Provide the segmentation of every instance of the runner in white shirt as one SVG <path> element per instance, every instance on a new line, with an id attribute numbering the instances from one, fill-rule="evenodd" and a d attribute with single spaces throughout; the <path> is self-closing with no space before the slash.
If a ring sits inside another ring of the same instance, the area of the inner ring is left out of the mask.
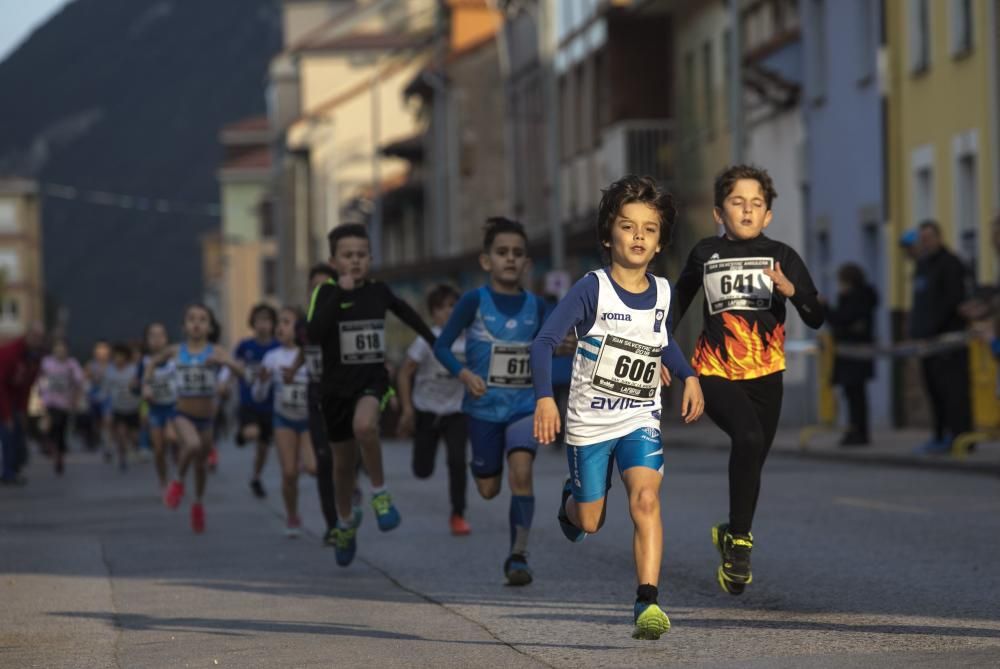
<path id="1" fill-rule="evenodd" d="M 286 534 L 291 538 L 300 535 L 301 521 L 298 512 L 298 478 L 301 469 L 315 476 L 316 468 L 315 458 L 310 439 L 307 395 L 308 371 L 305 366 L 299 366 L 290 383 L 284 380 L 282 371 L 296 365 L 300 352 L 295 338 L 297 324 L 305 318 L 297 308 L 285 307 L 279 311 L 276 333 L 279 347 L 268 351 L 263 358 L 258 377 L 253 383 L 252 392 L 255 401 L 264 401 L 273 387 L 274 435 L 282 471 L 282 491 L 287 515 Z"/>
<path id="2" fill-rule="evenodd" d="M 461 408 L 465 386 L 439 363 L 426 341 L 418 336 L 408 350 L 407 357 L 399 373 L 398 384 L 402 407 L 401 432 L 414 435 L 412 469 L 418 478 L 425 479 L 433 474 L 439 440 L 443 437 L 446 446 L 450 498 L 452 509 L 449 523 L 452 535 L 468 535 L 471 530 L 465 518 L 467 475 L 467 423 Z M 437 285 L 428 296 L 428 307 L 433 324 L 434 335 L 440 335 L 443 326 L 448 320 L 459 297 L 455 289 L 447 285 Z M 453 343 L 452 352 L 464 362 L 465 348 L 464 337 L 460 337 Z"/>

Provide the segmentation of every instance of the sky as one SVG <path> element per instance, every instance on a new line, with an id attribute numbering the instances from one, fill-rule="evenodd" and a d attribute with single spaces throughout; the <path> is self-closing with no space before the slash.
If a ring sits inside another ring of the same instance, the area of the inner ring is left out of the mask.
<path id="1" fill-rule="evenodd" d="M 68 0 L 0 0 L 0 61 L 4 60 L 30 33 L 64 5 L 67 4 Z"/>

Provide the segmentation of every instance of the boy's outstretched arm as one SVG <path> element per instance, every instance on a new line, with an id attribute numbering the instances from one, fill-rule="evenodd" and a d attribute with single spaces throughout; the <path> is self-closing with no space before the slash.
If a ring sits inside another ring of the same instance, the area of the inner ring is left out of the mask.
<path id="1" fill-rule="evenodd" d="M 784 263 L 776 263 L 774 270 L 764 272 L 775 281 L 775 289 L 785 295 L 796 309 L 803 322 L 812 329 L 818 329 L 824 324 L 825 310 L 819 299 L 818 292 L 804 263 L 794 250 L 789 249 Z M 791 295 L 782 289 L 781 282 L 782 277 L 791 285 Z"/>
<path id="2" fill-rule="evenodd" d="M 388 295 L 388 309 L 413 330 L 417 334 L 431 345 L 434 345 L 436 338 L 434 334 L 421 317 L 408 303 L 398 297 L 385 285 L 385 289 Z"/>
<path id="3" fill-rule="evenodd" d="M 703 276 L 703 261 L 699 261 L 697 245 L 690 253 L 684 267 L 673 287 L 672 296 L 673 312 L 676 322 L 680 322 L 697 293 L 702 286 Z"/>
<path id="4" fill-rule="evenodd" d="M 556 349 L 563 341 L 568 332 L 588 320 L 592 321 L 596 313 L 597 278 L 589 275 L 576 283 L 567 294 L 556 306 L 547 318 L 531 346 L 531 367 L 536 399 L 536 407 L 534 421 L 534 436 L 542 444 L 552 443 L 560 428 L 560 418 L 559 411 L 553 396 L 552 379 L 552 358 Z"/>
<path id="5" fill-rule="evenodd" d="M 686 424 L 699 419 L 704 410 L 704 400 L 699 381 L 697 376 L 687 359 L 677 340 L 673 338 L 672 318 L 668 316 L 666 325 L 668 334 L 668 345 L 661 351 L 661 362 L 665 369 L 669 371 L 668 379 L 675 377 L 681 380 L 684 384 L 682 399 L 682 416 Z"/>
<path id="6" fill-rule="evenodd" d="M 461 296 L 455 306 L 449 319 L 432 347 L 435 356 L 452 376 L 458 377 L 464 366 L 451 351 L 452 346 L 464 330 L 472 324 L 479 306 L 479 291 L 473 290 Z"/>

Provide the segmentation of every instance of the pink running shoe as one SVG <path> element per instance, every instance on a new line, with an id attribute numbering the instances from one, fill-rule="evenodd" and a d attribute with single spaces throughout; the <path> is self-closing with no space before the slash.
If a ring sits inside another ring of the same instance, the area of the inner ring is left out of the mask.
<path id="1" fill-rule="evenodd" d="M 164 503 L 169 509 L 175 509 L 179 506 L 184 494 L 184 486 L 180 481 L 174 480 L 168 484 L 163 497 Z"/>

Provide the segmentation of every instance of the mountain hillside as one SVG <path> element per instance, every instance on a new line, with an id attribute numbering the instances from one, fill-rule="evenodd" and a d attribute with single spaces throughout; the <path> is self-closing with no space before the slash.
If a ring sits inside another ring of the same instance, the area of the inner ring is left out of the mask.
<path id="1" fill-rule="evenodd" d="M 0 65 L 0 174 L 17 174 L 76 188 L 193 203 L 217 203 L 218 131 L 223 124 L 265 111 L 265 80 L 269 59 L 280 47 L 280 16 L 276 0 L 75 0 L 44 24 Z M 184 304 L 202 297 L 200 235 L 219 227 L 219 218 L 201 214 L 164 214 L 48 197 L 43 202 L 43 258 L 46 294 L 53 307 L 67 309 L 71 342 L 77 352 L 97 338 L 136 338 L 147 321 L 165 320 L 176 335 Z"/>

